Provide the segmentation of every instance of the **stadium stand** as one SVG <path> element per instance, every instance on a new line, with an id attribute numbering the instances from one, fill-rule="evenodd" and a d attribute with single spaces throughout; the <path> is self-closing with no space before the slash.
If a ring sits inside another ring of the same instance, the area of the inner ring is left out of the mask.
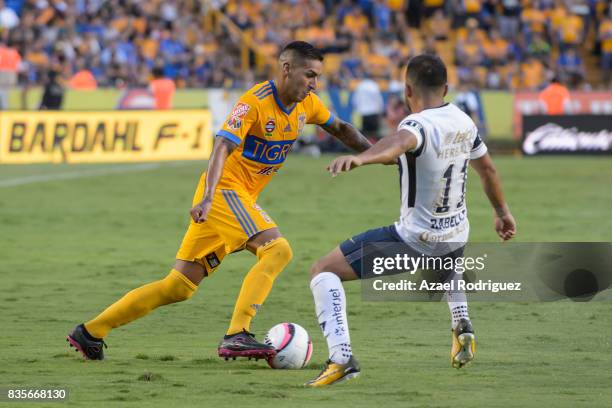
<path id="1" fill-rule="evenodd" d="M 22 57 L 20 84 L 41 84 L 49 70 L 59 71 L 65 79 L 86 78 L 87 86 L 115 87 L 148 85 L 154 67 L 161 66 L 166 77 L 175 80 L 177 87 L 245 87 L 255 80 L 269 76 L 274 68 L 274 56 L 282 45 L 293 39 L 309 40 L 325 51 L 328 80 L 352 88 L 366 72 L 378 81 L 382 89 L 389 89 L 403 77 L 399 68 L 409 57 L 422 52 L 438 53 L 450 67 L 451 86 L 464 79 L 474 80 L 482 88 L 505 89 L 542 89 L 554 75 L 571 79 L 568 84 L 575 89 L 609 87 L 612 58 L 611 5 L 605 0 L 427 0 L 420 1 L 394 0 L 294 0 L 285 2 L 232 0 L 150 0 L 0 0 L 0 38 L 5 45 L 15 48 Z"/>

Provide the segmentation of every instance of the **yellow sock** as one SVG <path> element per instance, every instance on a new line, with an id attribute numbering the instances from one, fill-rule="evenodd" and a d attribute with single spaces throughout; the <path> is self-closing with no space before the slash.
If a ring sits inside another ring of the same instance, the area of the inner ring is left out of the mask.
<path id="1" fill-rule="evenodd" d="M 189 299 L 197 289 L 197 286 L 181 273 L 174 269 L 163 279 L 144 285 L 129 292 L 116 302 L 110 306 L 94 319 L 85 323 L 85 328 L 93 337 L 100 338 L 105 338 L 110 330 L 142 317 L 157 307 L 168 304 Z"/>
<path id="2" fill-rule="evenodd" d="M 257 253 L 258 262 L 253 266 L 244 279 L 235 307 L 227 334 L 234 334 L 243 330 L 249 330 L 251 321 L 258 309 L 263 303 L 267 297 L 277 276 L 285 267 L 290 261 L 292 257 L 292 251 L 288 241 L 282 237 L 258 248 Z"/>

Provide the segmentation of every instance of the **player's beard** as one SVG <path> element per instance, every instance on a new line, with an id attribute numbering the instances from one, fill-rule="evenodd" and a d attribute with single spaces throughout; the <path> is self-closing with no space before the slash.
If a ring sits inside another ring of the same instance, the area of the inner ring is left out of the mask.
<path id="1" fill-rule="evenodd" d="M 300 93 L 300 97 L 302 97 L 302 99 L 305 99 L 310 91 L 310 88 L 307 84 L 305 87 L 301 89 Z"/>
<path id="2" fill-rule="evenodd" d="M 304 100 L 308 95 L 308 91 L 300 91 L 296 100 L 300 102 Z"/>

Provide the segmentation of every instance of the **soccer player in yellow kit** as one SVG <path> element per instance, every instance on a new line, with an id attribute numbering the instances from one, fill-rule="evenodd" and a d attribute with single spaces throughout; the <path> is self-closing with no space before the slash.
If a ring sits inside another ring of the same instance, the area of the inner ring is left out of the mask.
<path id="1" fill-rule="evenodd" d="M 279 58 L 279 73 L 276 80 L 259 83 L 241 96 L 216 137 L 207 172 L 201 175 L 194 197 L 190 224 L 177 254 L 174 267 L 165 278 L 132 290 L 93 319 L 77 326 L 67 337 L 67 341 L 88 359 L 104 359 L 104 339 L 112 329 L 142 317 L 159 306 L 186 300 L 191 297 L 204 277 L 211 275 L 219 266 L 228 253 L 246 249 L 257 256 L 257 261 L 244 279 L 227 332 L 219 345 L 218 354 L 222 357 L 270 358 L 276 353 L 273 347 L 256 341 L 250 330 L 250 322 L 267 297 L 277 276 L 292 259 L 292 249 L 274 222 L 256 202 L 260 192 L 282 165 L 293 144 L 306 123 L 317 124 L 351 148 L 360 152 L 371 146 L 365 137 L 349 124 L 333 116 L 314 93 L 322 68 L 323 55 L 307 42 L 295 41 L 284 47 Z"/>

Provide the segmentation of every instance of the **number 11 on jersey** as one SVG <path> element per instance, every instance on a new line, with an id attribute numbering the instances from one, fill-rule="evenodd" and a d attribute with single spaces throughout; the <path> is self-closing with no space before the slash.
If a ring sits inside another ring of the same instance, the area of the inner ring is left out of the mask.
<path id="1" fill-rule="evenodd" d="M 441 189 L 434 213 L 437 214 L 444 214 L 450 211 L 450 203 L 449 205 L 451 188 L 453 184 L 453 170 L 456 163 L 451 163 L 446 169 L 443 174 L 444 184 L 443 188 Z M 456 209 L 459 209 L 464 206 L 467 176 L 467 168 L 469 159 L 466 159 L 459 173 L 461 178 L 461 193 L 460 198 L 456 205 Z"/>

